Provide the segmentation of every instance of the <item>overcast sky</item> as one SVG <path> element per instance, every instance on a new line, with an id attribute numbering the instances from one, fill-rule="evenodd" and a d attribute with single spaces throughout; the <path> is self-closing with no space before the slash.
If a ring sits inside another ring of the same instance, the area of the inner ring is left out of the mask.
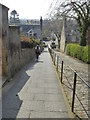
<path id="1" fill-rule="evenodd" d="M 53 0 L 0 0 L 0 4 L 1 3 L 7 6 L 10 10 L 9 11 L 9 15 L 11 11 L 15 9 L 18 13 L 19 14 L 19 18 L 34 19 L 40 19 L 40 17 L 41 15 L 44 19 L 46 12 L 47 14 L 48 8 L 49 10 L 50 5 Z"/>

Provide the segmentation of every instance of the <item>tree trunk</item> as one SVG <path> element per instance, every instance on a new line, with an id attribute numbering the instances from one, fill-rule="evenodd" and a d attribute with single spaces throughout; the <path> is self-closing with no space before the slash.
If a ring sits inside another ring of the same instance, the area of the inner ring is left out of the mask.
<path id="1" fill-rule="evenodd" d="M 81 36 L 80 45 L 82 46 L 86 46 L 86 36 L 84 32 Z"/>
<path id="2" fill-rule="evenodd" d="M 87 36 L 87 25 L 84 25 L 81 32 L 81 36 L 80 45 L 82 46 L 86 46 L 87 42 L 86 44 Z"/>

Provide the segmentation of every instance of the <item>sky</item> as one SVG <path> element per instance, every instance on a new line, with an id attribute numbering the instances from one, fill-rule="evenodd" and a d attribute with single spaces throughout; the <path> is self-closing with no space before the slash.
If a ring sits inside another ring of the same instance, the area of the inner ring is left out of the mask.
<path id="1" fill-rule="evenodd" d="M 51 4 L 53 0 L 0 0 L 0 4 L 1 3 L 9 8 L 9 15 L 10 17 L 10 13 L 12 10 L 16 10 L 19 15 L 19 18 L 22 19 L 22 18 L 25 19 L 40 19 L 40 17 L 41 15 L 44 19 L 45 17 L 45 15 L 49 9 L 50 5 Z"/>

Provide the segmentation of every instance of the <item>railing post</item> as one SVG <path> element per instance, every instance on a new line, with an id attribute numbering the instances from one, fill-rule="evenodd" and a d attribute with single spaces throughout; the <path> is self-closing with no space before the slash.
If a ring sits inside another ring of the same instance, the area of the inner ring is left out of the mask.
<path id="1" fill-rule="evenodd" d="M 63 72 L 63 62 L 62 60 L 61 71 L 61 82 L 62 84 Z"/>
<path id="2" fill-rule="evenodd" d="M 59 56 L 57 56 L 57 72 L 58 70 L 58 66 Z"/>
<path id="3" fill-rule="evenodd" d="M 74 112 L 74 109 L 75 97 L 76 85 L 76 81 L 77 75 L 75 71 L 74 74 L 74 81 L 73 88 L 73 92 L 72 105 L 72 112 Z"/>

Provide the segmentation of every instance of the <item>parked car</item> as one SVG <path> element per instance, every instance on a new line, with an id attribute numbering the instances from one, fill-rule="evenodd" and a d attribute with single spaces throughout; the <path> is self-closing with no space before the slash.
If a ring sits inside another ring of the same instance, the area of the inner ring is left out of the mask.
<path id="1" fill-rule="evenodd" d="M 52 42 L 50 46 L 51 46 L 52 49 L 56 48 L 55 42 Z"/>
<path id="2" fill-rule="evenodd" d="M 43 47 L 47 47 L 48 45 L 47 46 L 46 42 L 43 42 Z"/>

